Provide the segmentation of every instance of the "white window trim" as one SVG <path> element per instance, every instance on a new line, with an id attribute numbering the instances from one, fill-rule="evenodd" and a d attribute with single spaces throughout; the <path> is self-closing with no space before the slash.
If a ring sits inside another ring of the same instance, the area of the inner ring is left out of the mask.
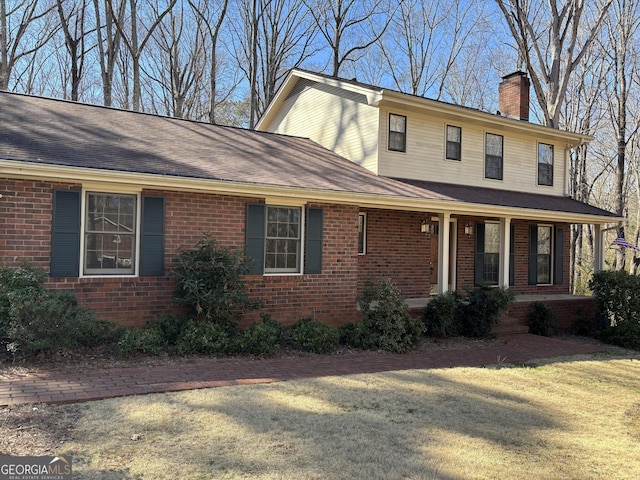
<path id="1" fill-rule="evenodd" d="M 483 170 L 482 172 L 484 181 L 499 182 L 504 183 L 505 175 L 505 137 L 503 134 L 495 133 L 491 131 L 486 131 L 485 129 L 483 137 Z M 487 156 L 487 135 L 498 136 L 502 138 L 502 177 L 501 179 L 486 177 Z"/>
<path id="2" fill-rule="evenodd" d="M 535 182 L 536 186 L 541 187 L 553 188 L 555 181 L 555 173 L 556 153 L 556 149 L 555 144 L 542 142 L 536 142 L 536 149 L 535 156 L 536 160 L 535 177 Z M 539 183 L 539 170 L 540 164 L 539 151 L 540 145 L 546 145 L 552 147 L 553 158 L 553 162 L 551 165 L 551 184 L 543 184 Z"/>
<path id="3" fill-rule="evenodd" d="M 81 200 L 80 250 L 79 261 L 80 270 L 78 278 L 134 278 L 139 276 L 139 270 L 141 234 L 141 189 L 126 189 L 121 186 L 118 188 L 105 187 L 104 185 L 83 185 Z M 136 222 L 135 245 L 135 254 L 134 271 L 130 274 L 89 274 L 85 273 L 85 245 L 86 211 L 87 195 L 90 193 L 124 195 L 131 195 L 136 197 Z"/>
<path id="4" fill-rule="evenodd" d="M 276 204 L 270 203 L 265 203 L 264 244 L 264 254 L 263 275 L 272 277 L 279 276 L 297 276 L 304 275 L 304 261 L 306 237 L 306 206 L 294 201 L 295 202 L 280 203 Z M 268 207 L 281 208 L 300 208 L 300 249 L 298 261 L 298 272 L 272 272 L 267 270 L 266 263 L 266 251 L 267 233 L 268 211 Z"/>
<path id="5" fill-rule="evenodd" d="M 444 133 L 445 140 L 444 145 L 444 159 L 447 161 L 458 162 L 462 162 L 462 127 L 448 123 L 445 124 Z M 447 150 L 448 140 L 448 131 L 449 127 L 458 128 L 460 132 L 460 158 L 458 159 L 449 158 L 447 154 L 448 148 Z"/>
<path id="6" fill-rule="evenodd" d="M 358 247 L 358 255 L 366 255 L 367 251 L 367 213 L 365 212 L 359 212 L 358 219 L 358 226 L 359 228 L 360 221 L 360 217 L 364 217 L 363 226 L 363 250 L 364 251 L 360 252 Z"/>
<path id="7" fill-rule="evenodd" d="M 408 116 L 390 111 L 388 111 L 387 116 L 386 137 L 387 135 L 386 144 L 386 151 L 393 153 L 406 154 L 408 149 Z M 404 150 L 399 150 L 388 148 L 390 147 L 391 125 L 391 116 L 404 117 Z"/>

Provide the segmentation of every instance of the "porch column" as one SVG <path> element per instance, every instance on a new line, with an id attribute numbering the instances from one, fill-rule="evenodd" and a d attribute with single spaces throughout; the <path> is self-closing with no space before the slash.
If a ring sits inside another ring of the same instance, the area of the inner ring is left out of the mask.
<path id="1" fill-rule="evenodd" d="M 594 234 L 593 239 L 594 243 L 593 247 L 594 251 L 594 273 L 604 270 L 604 261 L 603 240 L 603 236 L 602 225 L 598 224 L 594 224 Z"/>
<path id="2" fill-rule="evenodd" d="M 449 289 L 449 275 L 450 253 L 450 213 L 439 214 L 439 246 L 440 244 L 438 260 L 438 294 L 446 293 Z"/>
<path id="3" fill-rule="evenodd" d="M 501 252 L 499 264 L 499 285 L 503 288 L 509 288 L 510 255 L 511 239 L 511 217 L 500 218 L 500 252 Z"/>

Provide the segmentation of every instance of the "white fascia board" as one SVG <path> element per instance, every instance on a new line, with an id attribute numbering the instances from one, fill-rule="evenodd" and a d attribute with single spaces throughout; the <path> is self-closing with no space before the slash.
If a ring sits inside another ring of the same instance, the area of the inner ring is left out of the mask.
<path id="1" fill-rule="evenodd" d="M 298 202 L 302 199 L 312 202 L 357 205 L 361 207 L 448 214 L 487 217 L 506 217 L 583 224 L 605 224 L 619 221 L 623 218 L 512 207 L 506 207 L 406 196 L 360 193 L 274 185 L 149 174 L 42 164 L 2 160 L 2 175 L 11 178 L 46 180 L 56 182 L 89 185 L 93 188 L 113 189 L 115 191 L 128 190 L 133 188 L 137 190 L 150 189 L 231 195 L 254 198 L 278 199 Z"/>
<path id="2" fill-rule="evenodd" d="M 255 129 L 261 131 L 268 127 L 272 119 L 276 114 L 281 104 L 295 85 L 298 78 L 302 78 L 348 91 L 364 95 L 367 99 L 368 103 L 375 106 L 382 100 L 382 89 L 373 89 L 357 85 L 341 79 L 314 74 L 310 72 L 293 69 L 290 71 L 263 114 L 256 124 Z"/>

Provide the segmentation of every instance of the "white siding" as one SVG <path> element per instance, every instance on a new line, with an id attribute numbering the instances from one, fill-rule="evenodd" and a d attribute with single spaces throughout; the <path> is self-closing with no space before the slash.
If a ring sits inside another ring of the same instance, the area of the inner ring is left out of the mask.
<path id="1" fill-rule="evenodd" d="M 365 96 L 349 92 L 322 84 L 300 79 L 289 96 L 283 103 L 282 107 L 270 125 L 264 127 L 269 131 L 296 136 L 307 137 L 342 156 L 378 174 L 377 155 L 378 108 L 368 105 Z"/>
<path id="2" fill-rule="evenodd" d="M 474 124 L 395 109 L 380 108 L 380 145 L 379 174 L 384 176 L 450 183 L 561 196 L 565 194 L 566 171 L 565 164 L 565 145 L 546 140 L 540 142 L 554 145 L 554 174 L 553 186 L 537 186 L 537 157 L 538 139 L 493 128 L 487 129 L 481 125 Z M 503 180 L 484 179 L 484 145 L 485 133 L 491 133 L 503 136 Z M 388 120 L 389 112 L 407 116 L 407 131 L 406 152 L 388 151 Z M 446 125 L 459 126 L 462 130 L 462 160 L 445 160 L 446 135 Z"/>

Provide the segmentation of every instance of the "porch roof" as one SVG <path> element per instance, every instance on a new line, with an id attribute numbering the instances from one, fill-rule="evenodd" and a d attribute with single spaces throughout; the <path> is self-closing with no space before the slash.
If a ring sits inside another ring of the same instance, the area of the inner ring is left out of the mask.
<path id="1" fill-rule="evenodd" d="M 424 198 L 432 200 L 498 207 L 505 209 L 511 209 L 523 211 L 545 211 L 555 214 L 561 213 L 571 215 L 581 216 L 610 218 L 611 223 L 619 218 L 616 214 L 582 202 L 566 197 L 551 196 L 517 191 L 499 190 L 489 188 L 459 185 L 445 183 L 403 179 L 394 179 L 400 182 L 420 188 L 423 193 Z M 487 209 L 486 216 L 493 216 L 491 209 Z"/>

